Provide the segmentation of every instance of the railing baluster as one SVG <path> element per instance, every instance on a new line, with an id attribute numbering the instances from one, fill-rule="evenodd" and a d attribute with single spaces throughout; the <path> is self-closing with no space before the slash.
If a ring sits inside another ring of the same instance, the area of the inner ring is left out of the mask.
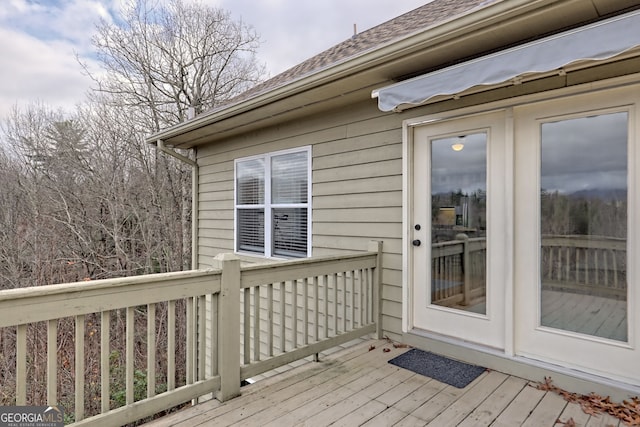
<path id="1" fill-rule="evenodd" d="M 243 312 L 244 324 L 243 333 L 244 337 L 243 342 L 244 343 L 243 350 L 243 364 L 249 364 L 250 362 L 251 354 L 250 350 L 251 328 L 251 317 L 250 306 L 251 302 L 250 297 L 251 288 L 245 288 L 243 293 L 244 307 Z"/>
<path id="2" fill-rule="evenodd" d="M 453 269 L 452 262 L 451 258 L 442 256 L 442 263 L 441 268 L 442 276 L 444 280 L 438 283 L 439 297 L 438 299 L 445 299 L 448 295 L 447 287 L 443 284 L 456 280 L 453 276 Z"/>
<path id="3" fill-rule="evenodd" d="M 286 350 L 286 289 L 286 283 L 281 281 L 279 286 L 280 304 L 280 349 L 283 354 Z"/>
<path id="4" fill-rule="evenodd" d="M 365 270 L 363 269 L 358 270 L 359 280 L 360 285 L 359 287 L 360 293 L 359 291 L 360 299 L 360 315 L 359 326 L 361 327 L 365 325 L 366 302 L 365 291 L 366 287 L 365 286 Z"/>
<path id="5" fill-rule="evenodd" d="M 342 308 L 343 322 L 343 327 L 342 331 L 345 332 L 348 330 L 347 325 L 347 297 L 348 299 L 347 290 L 347 274 L 348 273 L 345 272 L 341 273 L 342 279 L 342 290 L 343 296 L 342 300 L 343 304 Z"/>
<path id="6" fill-rule="evenodd" d="M 338 278 L 338 273 L 333 273 L 333 330 L 333 335 L 338 335 Z"/>
<path id="7" fill-rule="evenodd" d="M 571 248 L 567 247 L 565 252 L 566 254 L 565 274 L 566 275 L 565 279 L 566 281 L 570 281 L 570 267 L 571 261 L 570 263 L 571 258 L 571 254 L 570 249 Z"/>
<path id="8" fill-rule="evenodd" d="M 579 248 L 575 248 L 576 258 L 575 279 L 576 283 L 579 283 L 580 281 L 580 250 Z"/>
<path id="9" fill-rule="evenodd" d="M 16 336 L 16 405 L 21 406 L 26 405 L 26 393 L 27 385 L 26 381 L 27 361 L 27 324 L 17 325 Z"/>
<path id="10" fill-rule="evenodd" d="M 58 319 L 47 321 L 47 399 L 47 404 L 51 406 L 57 404 L 57 346 Z"/>
<path id="11" fill-rule="evenodd" d="M 561 281 L 562 265 L 562 248 L 558 246 L 555 250 L 555 255 L 557 259 L 556 258 L 555 264 L 553 267 L 555 276 L 557 281 Z"/>
<path id="12" fill-rule="evenodd" d="M 198 330 L 197 339 L 197 344 L 198 352 L 196 356 L 198 366 L 197 375 L 197 380 L 204 380 L 206 377 L 206 348 L 207 344 L 206 337 L 206 297 L 202 295 L 197 298 L 197 332 Z"/>
<path id="13" fill-rule="evenodd" d="M 585 248 L 584 253 L 585 251 L 585 284 L 589 284 L 589 252 L 588 248 Z"/>
<path id="14" fill-rule="evenodd" d="M 194 319 L 195 315 L 195 297 L 189 297 L 186 301 L 186 360 L 186 383 L 191 385 L 194 381 L 194 371 L 196 367 L 195 358 L 195 323 Z"/>
<path id="15" fill-rule="evenodd" d="M 254 289 L 254 341 L 254 361 L 261 361 L 260 350 L 260 333 L 261 327 L 260 304 L 260 286 L 256 286 Z"/>
<path id="16" fill-rule="evenodd" d="M 85 315 L 79 315 L 75 317 L 75 420 L 78 421 L 84 419 L 84 388 L 85 378 L 84 374 L 85 368 L 85 362 L 84 358 L 85 354 Z"/>
<path id="17" fill-rule="evenodd" d="M 267 289 L 268 318 L 267 344 L 268 348 L 268 354 L 271 358 L 274 354 L 274 324 L 273 293 L 273 284 L 268 284 Z"/>
<path id="18" fill-rule="evenodd" d="M 451 258 L 443 257 L 442 260 L 442 276 L 444 279 L 444 281 L 440 282 L 438 287 L 439 291 L 439 298 L 437 299 L 442 299 L 448 296 L 447 288 L 443 286 L 443 283 L 447 283 L 454 280 L 453 275 L 452 261 Z"/>
<path id="19" fill-rule="evenodd" d="M 615 288 L 618 289 L 618 281 L 617 260 L 617 252 L 611 249 L 612 261 L 613 275 Z"/>
<path id="20" fill-rule="evenodd" d="M 599 252 L 597 248 L 594 248 L 593 251 L 595 270 L 594 275 L 595 275 L 594 279 L 594 283 L 596 286 L 600 283 L 599 278 L 598 271 L 599 273 Z"/>
<path id="21" fill-rule="evenodd" d="M 350 319 L 351 329 L 355 329 L 355 319 L 356 315 L 355 306 L 356 299 L 355 284 L 355 271 L 352 270 L 350 273 L 351 293 L 351 298 Z"/>
<path id="22" fill-rule="evenodd" d="M 218 308 L 218 294 L 212 294 L 210 297 L 210 311 L 211 315 L 210 324 L 211 332 L 210 336 L 211 350 L 210 358 L 211 368 L 211 376 L 215 376 L 219 374 L 218 363 L 218 345 L 219 347 L 218 338 L 218 319 L 219 315 Z"/>
<path id="23" fill-rule="evenodd" d="M 459 281 L 459 273 L 454 260 L 452 256 L 442 256 L 442 276 L 446 279 L 442 281 L 439 281 L 438 285 L 440 298 L 444 299 L 450 296 L 450 286 L 455 282 Z"/>
<path id="24" fill-rule="evenodd" d="M 367 308 L 368 306 L 368 323 L 373 323 L 375 319 L 374 316 L 376 311 L 374 305 L 376 301 L 374 297 L 375 292 L 374 287 L 374 270 L 370 267 L 367 271 L 368 293 L 367 292 L 368 303 Z"/>
<path id="25" fill-rule="evenodd" d="M 172 300 L 167 303 L 167 388 L 169 392 L 175 389 L 176 371 L 175 361 L 176 343 L 176 300 Z"/>
<path id="26" fill-rule="evenodd" d="M 297 295 L 298 293 L 297 280 L 293 280 L 292 283 L 292 341 L 293 349 L 296 349 L 298 347 L 297 326 L 298 315 L 297 310 L 298 305 L 297 304 Z"/>
<path id="27" fill-rule="evenodd" d="M 309 324 L 308 319 L 309 321 L 308 310 L 308 286 L 309 288 L 308 278 L 304 278 L 302 281 L 303 287 L 303 309 L 302 307 L 303 313 L 303 344 L 308 346 L 308 337 L 309 333 L 308 328 Z"/>
<path id="28" fill-rule="evenodd" d="M 110 311 L 103 311 L 101 314 L 101 333 L 100 342 L 101 350 L 100 348 L 101 358 L 101 412 L 104 413 L 110 411 L 110 331 Z"/>
<path id="29" fill-rule="evenodd" d="M 134 403 L 134 356 L 135 334 L 135 307 L 127 307 L 126 312 L 126 349 L 125 364 L 126 404 L 128 405 Z"/>
<path id="30" fill-rule="evenodd" d="M 313 290 L 314 302 L 314 334 L 313 338 L 315 342 L 319 341 L 319 302 L 320 298 L 319 291 L 319 277 L 314 275 L 313 280 L 313 286 L 314 292 Z"/>
<path id="31" fill-rule="evenodd" d="M 604 285 L 608 288 L 612 287 L 611 286 L 609 278 L 609 268 L 608 253 L 606 249 L 603 249 L 602 252 L 604 267 L 604 275 L 603 279 L 604 281 Z"/>
<path id="32" fill-rule="evenodd" d="M 324 316 L 324 338 L 328 338 L 329 334 L 329 313 L 328 315 L 329 307 L 329 279 L 328 275 L 323 275 L 324 298 L 324 308 L 323 312 Z"/>
<path id="33" fill-rule="evenodd" d="M 149 398 L 155 396 L 156 380 L 156 370 L 155 372 L 156 364 L 156 304 L 148 304 L 147 307 L 147 397 Z"/>

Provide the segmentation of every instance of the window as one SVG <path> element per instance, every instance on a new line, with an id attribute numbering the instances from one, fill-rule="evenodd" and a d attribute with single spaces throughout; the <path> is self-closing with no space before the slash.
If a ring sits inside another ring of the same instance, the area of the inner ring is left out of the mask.
<path id="1" fill-rule="evenodd" d="M 235 160 L 235 169 L 236 251 L 260 254 L 269 257 L 273 256 L 284 257 L 305 257 L 310 255 L 310 219 L 311 195 L 310 186 L 311 154 L 310 146 L 302 149 L 276 152 L 254 157 Z"/>

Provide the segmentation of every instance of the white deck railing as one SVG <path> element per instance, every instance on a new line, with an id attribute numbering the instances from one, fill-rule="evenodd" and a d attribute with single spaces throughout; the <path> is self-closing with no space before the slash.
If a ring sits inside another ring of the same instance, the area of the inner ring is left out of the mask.
<path id="1" fill-rule="evenodd" d="M 243 267 L 234 255 L 223 255 L 217 259 L 219 268 L 203 271 L 191 271 L 0 291 L 0 405 L 60 405 L 65 409 L 66 421 L 81 425 L 123 425 L 161 412 L 209 394 L 223 400 L 238 396 L 242 380 L 370 333 L 380 333 L 380 242 L 373 242 L 366 253 L 351 255 L 314 258 Z"/>
<path id="2" fill-rule="evenodd" d="M 553 287 L 568 288 L 580 293 L 621 298 L 626 298 L 627 290 L 627 260 L 626 239 L 600 236 L 556 236 L 546 235 L 542 237 L 541 260 L 541 273 L 543 286 Z"/>
<path id="3" fill-rule="evenodd" d="M 627 292 L 627 276 L 626 239 L 596 236 L 579 236 L 543 235 L 540 253 L 542 285 L 546 288 L 562 289 L 580 293 L 625 299 Z M 431 249 L 432 299 L 437 304 L 446 306 L 467 305 L 475 299 L 485 297 L 486 257 L 487 246 L 485 238 L 467 238 L 460 234 L 457 239 L 433 244 Z"/>
<path id="4" fill-rule="evenodd" d="M 458 239 L 445 242 L 433 243 L 431 251 L 431 272 L 432 276 L 431 298 L 434 303 L 447 306 L 461 305 L 466 306 L 476 299 L 485 297 L 486 291 L 486 238 L 469 238 L 463 235 Z"/>

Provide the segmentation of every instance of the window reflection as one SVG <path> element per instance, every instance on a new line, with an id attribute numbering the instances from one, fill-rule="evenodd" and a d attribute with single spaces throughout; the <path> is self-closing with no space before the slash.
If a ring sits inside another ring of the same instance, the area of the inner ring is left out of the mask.
<path id="1" fill-rule="evenodd" d="M 431 206 L 432 266 L 431 303 L 452 308 L 486 314 L 486 161 L 487 136 L 485 132 L 446 138 L 431 140 Z"/>
<path id="2" fill-rule="evenodd" d="M 627 213 L 627 113 L 616 113 L 545 123 L 541 126 L 541 190 L 540 195 L 542 244 L 541 249 L 541 325 L 621 341 L 627 341 L 627 294 L 626 261 Z"/>

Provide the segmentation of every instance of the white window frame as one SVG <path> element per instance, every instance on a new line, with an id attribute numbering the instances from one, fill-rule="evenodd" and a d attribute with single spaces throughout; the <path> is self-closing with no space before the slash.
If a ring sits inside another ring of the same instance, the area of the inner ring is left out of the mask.
<path id="1" fill-rule="evenodd" d="M 272 217 L 272 213 L 273 209 L 282 208 L 307 208 L 307 250 L 306 257 L 312 256 L 312 152 L 311 145 L 299 148 L 276 151 L 258 155 L 234 159 L 234 249 L 236 253 L 257 256 L 262 256 L 266 258 L 276 258 L 280 259 L 288 257 L 273 254 Z M 272 196 L 271 179 L 271 158 L 278 156 L 303 152 L 307 153 L 307 199 L 306 203 L 292 203 L 284 204 L 272 203 L 271 196 Z M 237 171 L 239 163 L 262 159 L 264 166 L 264 204 L 238 205 Z M 239 250 L 238 243 L 238 213 L 239 209 L 264 209 L 264 253 Z"/>

